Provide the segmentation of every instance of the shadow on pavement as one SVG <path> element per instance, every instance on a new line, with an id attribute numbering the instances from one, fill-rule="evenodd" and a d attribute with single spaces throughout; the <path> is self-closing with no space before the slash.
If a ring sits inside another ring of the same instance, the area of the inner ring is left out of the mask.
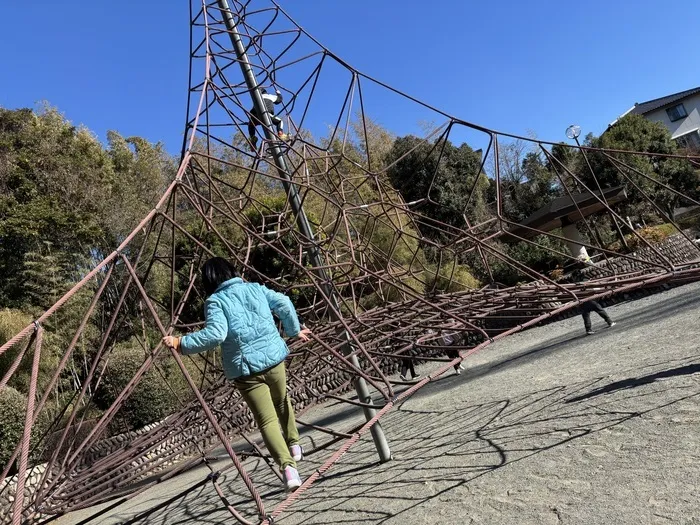
<path id="1" fill-rule="evenodd" d="M 642 376 L 614 382 L 579 396 L 570 399 L 565 402 L 569 403 L 573 403 L 581 401 L 620 390 L 635 388 L 644 385 L 650 384 L 660 379 L 693 374 L 700 372 L 700 364 L 691 364 L 670 369 Z"/>
<path id="2" fill-rule="evenodd" d="M 662 378 L 678 378 L 700 372 L 700 366 L 687 358 L 629 370 L 638 376 L 604 386 L 605 378 L 598 378 L 573 384 L 540 390 L 485 403 L 466 403 L 445 399 L 446 406 L 430 410 L 412 409 L 410 399 L 384 420 L 383 425 L 391 441 L 394 461 L 378 465 L 370 440 L 366 439 L 345 455 L 341 463 L 323 477 L 275 523 L 327 524 L 332 523 L 363 523 L 380 525 L 396 518 L 410 524 L 413 511 L 431 501 L 449 497 L 450 493 L 506 466 L 517 464 L 539 454 L 562 446 L 689 398 L 700 396 L 700 384 L 678 385 L 676 381 L 656 382 Z M 204 484 L 176 496 L 135 517 L 124 514 L 122 523 L 149 525 L 208 524 L 235 522 L 209 484 Z M 236 475 L 232 475 L 221 483 L 228 500 L 249 517 L 255 515 L 254 507 Z M 268 509 L 283 499 L 283 494 L 273 479 L 265 480 L 265 467 L 249 469 Z M 299 465 L 302 474 L 309 475 L 320 463 L 316 461 L 306 461 Z M 633 389 L 644 384 L 642 391 Z"/>

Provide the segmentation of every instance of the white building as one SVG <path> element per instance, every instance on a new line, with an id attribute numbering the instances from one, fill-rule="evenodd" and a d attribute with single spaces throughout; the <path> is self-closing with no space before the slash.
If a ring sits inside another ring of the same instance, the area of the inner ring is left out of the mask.
<path id="1" fill-rule="evenodd" d="M 662 123 L 671 133 L 673 139 L 677 142 L 679 146 L 685 148 L 700 149 L 700 86 L 696 88 L 641 103 L 637 103 L 621 116 L 629 114 L 640 114 L 649 120 Z"/>

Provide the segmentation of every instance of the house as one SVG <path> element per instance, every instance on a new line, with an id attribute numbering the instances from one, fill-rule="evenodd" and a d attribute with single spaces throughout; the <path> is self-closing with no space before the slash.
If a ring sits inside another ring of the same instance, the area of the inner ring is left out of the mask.
<path id="1" fill-rule="evenodd" d="M 673 139 L 683 148 L 700 149 L 700 87 L 695 88 L 641 103 L 637 103 L 620 117 L 630 114 L 642 115 L 649 120 L 662 123 L 671 133 Z"/>

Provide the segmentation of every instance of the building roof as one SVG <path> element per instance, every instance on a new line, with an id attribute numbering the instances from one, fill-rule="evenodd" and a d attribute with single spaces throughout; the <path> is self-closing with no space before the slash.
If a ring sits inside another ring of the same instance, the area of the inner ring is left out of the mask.
<path id="1" fill-rule="evenodd" d="M 700 93 L 700 87 L 691 89 L 641 103 L 635 103 L 634 107 L 627 113 L 643 115 L 682 100 L 690 96 Z"/>
<path id="2" fill-rule="evenodd" d="M 600 201 L 601 196 L 610 206 L 627 199 L 626 191 L 622 185 L 617 187 L 603 189 L 602 195 L 600 191 L 577 193 L 567 195 L 554 199 L 508 231 L 504 236 L 504 242 L 518 242 L 520 237 L 527 239 L 533 238 L 542 232 L 547 232 L 560 227 L 577 222 L 588 216 L 604 211 L 606 207 Z M 514 234 L 509 236 L 508 233 Z"/>

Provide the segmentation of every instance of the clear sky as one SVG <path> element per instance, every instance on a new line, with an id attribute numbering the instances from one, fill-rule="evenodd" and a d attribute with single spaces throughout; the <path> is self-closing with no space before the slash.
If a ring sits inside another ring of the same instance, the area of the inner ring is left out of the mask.
<path id="1" fill-rule="evenodd" d="M 700 4 L 697 0 L 678 0 L 664 8 L 660 0 L 553 1 L 492 0 L 487 2 L 459 0 L 280 0 L 281 5 L 308 31 L 354 67 L 465 120 L 503 131 L 524 134 L 534 132 L 541 140 L 564 140 L 564 129 L 573 122 L 596 135 L 633 104 L 700 85 L 698 44 Z M 58 107 L 72 122 L 85 124 L 103 140 L 108 129 L 164 142 L 171 153 L 179 152 L 184 124 L 188 65 L 188 0 L 63 0 L 59 1 L 37 0 L 30 2 L 3 2 L 0 6 L 0 46 L 2 50 L 0 105 L 7 108 L 32 107 L 43 99 Z M 420 116 L 377 103 L 370 111 L 375 119 L 398 134 L 415 131 Z"/>

